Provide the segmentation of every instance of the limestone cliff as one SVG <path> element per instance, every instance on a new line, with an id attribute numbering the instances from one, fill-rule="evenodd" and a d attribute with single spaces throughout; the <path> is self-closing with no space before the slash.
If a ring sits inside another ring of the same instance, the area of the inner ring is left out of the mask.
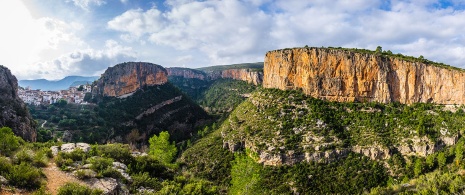
<path id="1" fill-rule="evenodd" d="M 36 141 L 36 125 L 34 121 L 30 115 L 23 101 L 19 97 L 17 93 L 18 89 L 18 83 L 16 77 L 11 74 L 10 70 L 5 67 L 0 65 L 0 127 L 6 126 L 11 128 L 15 134 L 21 137 L 26 140 L 31 141 Z"/>
<path id="2" fill-rule="evenodd" d="M 252 84 L 257 85 L 261 85 L 263 78 L 263 72 L 254 68 L 224 68 L 225 66 L 221 66 L 221 69 L 210 70 L 209 67 L 200 70 L 185 68 L 173 67 L 175 68 L 167 68 L 168 76 L 173 76 L 182 77 L 188 79 L 211 80 L 216 80 L 221 78 L 239 80 L 245 81 Z"/>
<path id="3" fill-rule="evenodd" d="M 276 88 L 284 90 L 291 89 L 302 89 L 304 93 L 317 98 L 340 102 L 349 101 L 373 101 L 382 103 L 397 102 L 408 104 L 419 102 L 428 102 L 440 104 L 465 104 L 465 71 L 449 68 L 444 68 L 420 62 L 409 61 L 390 56 L 371 54 L 338 49 L 318 48 L 296 48 L 271 51 L 267 53 L 265 58 L 263 86 L 267 88 Z"/>
<path id="4" fill-rule="evenodd" d="M 204 80 L 208 79 L 208 76 L 203 72 L 198 70 L 186 68 L 174 67 L 172 68 L 166 68 L 168 76 L 177 76 L 189 79 L 197 79 Z"/>
<path id="5" fill-rule="evenodd" d="M 161 66 L 149 63 L 139 62 L 129 62 L 116 65 L 107 69 L 101 76 L 93 90 L 94 94 L 97 94 L 103 96 L 120 96 L 130 94 L 141 88 L 149 86 L 160 85 L 167 83 L 167 71 Z"/>

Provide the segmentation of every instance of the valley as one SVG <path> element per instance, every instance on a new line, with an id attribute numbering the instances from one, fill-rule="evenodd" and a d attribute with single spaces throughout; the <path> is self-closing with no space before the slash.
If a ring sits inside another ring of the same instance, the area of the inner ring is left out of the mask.
<path id="1" fill-rule="evenodd" d="M 81 194 L 459 194 L 465 192 L 464 128 L 465 122 L 464 70 L 427 60 L 380 50 L 374 51 L 360 49 L 303 47 L 270 51 L 265 55 L 264 62 L 205 67 L 196 69 L 165 67 L 147 62 L 125 62 L 110 67 L 89 86 L 85 105 L 58 100 L 54 103 L 26 106 L 18 95 L 18 82 L 6 67 L 1 67 L 2 79 L 0 83 L 2 112 L 0 135 L 0 193 L 63 194 L 74 192 Z M 66 178 L 73 183 L 56 181 L 52 178 Z"/>

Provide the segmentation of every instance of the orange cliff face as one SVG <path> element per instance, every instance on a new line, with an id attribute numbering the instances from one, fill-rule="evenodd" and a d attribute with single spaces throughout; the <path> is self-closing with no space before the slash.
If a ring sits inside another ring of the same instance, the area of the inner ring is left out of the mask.
<path id="1" fill-rule="evenodd" d="M 120 96 L 132 93 L 139 89 L 143 87 L 156 85 L 160 85 L 164 84 L 168 81 L 167 76 L 167 71 L 161 66 L 149 63 L 137 62 L 129 62 L 127 63 L 119 64 L 113 67 L 108 68 L 98 81 L 95 89 L 98 95 L 107 96 Z"/>
<path id="2" fill-rule="evenodd" d="M 259 85 L 262 84 L 263 75 L 261 72 L 257 71 L 253 71 L 250 69 L 227 69 L 229 70 L 225 70 L 221 71 L 221 78 L 230 78 L 236 80 L 240 80 L 245 81 L 249 83 L 251 83 L 255 85 Z"/>
<path id="3" fill-rule="evenodd" d="M 412 62 L 393 57 L 386 57 L 373 54 L 360 53 L 338 49 L 318 48 L 295 48 L 267 52 L 264 64 L 264 72 L 263 87 L 268 88 L 276 88 L 284 90 L 291 89 L 302 89 L 304 93 L 317 98 L 340 102 L 351 101 L 357 101 L 361 102 L 372 101 L 383 103 L 396 102 L 407 104 L 421 102 L 425 103 L 429 102 L 440 104 L 465 104 L 465 71 L 444 68 L 418 62 Z"/>

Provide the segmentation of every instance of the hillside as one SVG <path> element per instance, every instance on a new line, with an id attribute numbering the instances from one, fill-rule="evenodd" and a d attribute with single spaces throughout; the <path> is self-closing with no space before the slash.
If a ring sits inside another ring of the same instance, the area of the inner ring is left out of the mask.
<path id="1" fill-rule="evenodd" d="M 167 81 L 166 70 L 160 66 L 148 63 L 123 63 L 108 69 L 96 83 L 92 90 L 93 97 L 91 101 L 97 104 L 83 105 L 75 105 L 60 101 L 56 104 L 47 107 L 41 106 L 31 108 L 31 114 L 42 122 L 47 121 L 44 128 L 48 128 L 52 131 L 41 130 L 40 133 L 46 137 L 52 133 L 59 137 L 65 136 L 65 141 L 84 141 L 89 143 L 122 142 L 144 145 L 149 137 L 164 130 L 169 132 L 174 140 L 179 141 L 190 138 L 192 133 L 198 128 L 211 120 L 207 113 Z M 128 138 L 129 133 L 138 134 L 132 139 Z"/>
<path id="2" fill-rule="evenodd" d="M 40 89 L 43 91 L 52 91 L 63 90 L 67 89 L 72 86 L 76 86 L 74 85 L 79 84 L 91 83 L 99 78 L 100 77 L 93 77 L 73 76 L 68 76 L 60 80 L 55 81 L 45 80 L 47 79 L 28 80 L 19 80 L 18 85 L 24 88 L 29 87 L 32 89 Z"/>

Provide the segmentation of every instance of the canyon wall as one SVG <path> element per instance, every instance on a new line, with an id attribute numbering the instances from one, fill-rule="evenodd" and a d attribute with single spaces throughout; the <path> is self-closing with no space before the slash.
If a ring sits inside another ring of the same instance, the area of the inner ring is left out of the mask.
<path id="1" fill-rule="evenodd" d="M 21 137 L 25 140 L 35 142 L 37 134 L 36 129 L 36 125 L 34 121 L 29 113 L 27 108 L 25 104 L 19 97 L 17 92 L 18 90 L 18 83 L 16 77 L 12 75 L 9 69 L 5 67 L 0 65 L 0 127 L 10 127 L 16 135 Z"/>
<path id="2" fill-rule="evenodd" d="M 93 92 L 99 95 L 104 96 L 120 96 L 132 93 L 139 89 L 147 86 L 160 85 L 167 83 L 167 71 L 161 66 L 149 63 L 139 62 L 129 62 L 116 65 L 107 69 L 101 76 L 93 90 Z"/>
<path id="3" fill-rule="evenodd" d="M 186 68 L 167 68 L 168 76 L 177 76 L 189 79 L 212 80 L 216 80 L 221 78 L 239 80 L 245 81 L 252 84 L 257 85 L 261 85 L 263 78 L 263 72 L 252 69 L 245 68 L 241 69 L 230 69 L 210 71 L 204 71 Z"/>
<path id="4" fill-rule="evenodd" d="M 465 104 L 465 71 L 405 60 L 391 56 L 385 56 L 374 54 L 349 51 L 340 49 L 318 48 L 295 48 L 267 52 L 264 64 L 264 72 L 263 87 L 268 88 L 276 88 L 284 90 L 293 89 L 302 89 L 304 93 L 317 98 L 340 102 L 351 101 L 368 102 L 373 101 L 382 103 L 397 102 L 410 104 L 418 102 L 444 104 Z"/>

